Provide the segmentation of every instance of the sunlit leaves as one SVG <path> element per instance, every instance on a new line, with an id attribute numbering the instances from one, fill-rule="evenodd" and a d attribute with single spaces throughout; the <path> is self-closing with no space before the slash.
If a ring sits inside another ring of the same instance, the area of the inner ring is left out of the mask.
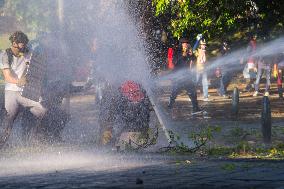
<path id="1" fill-rule="evenodd" d="M 227 32 L 228 30 L 233 29 L 238 27 L 238 23 L 237 20 L 245 16 L 244 6 L 250 6 L 246 4 L 245 1 L 237 1 L 217 0 L 213 1 L 207 0 L 174 0 L 170 1 L 164 0 L 154 0 L 153 3 L 156 9 L 156 15 L 165 15 L 170 13 L 171 17 L 170 25 L 171 27 L 170 29 L 174 36 L 178 38 L 182 36 L 184 32 L 190 33 L 195 32 L 206 34 L 207 36 L 216 35 Z"/>
<path id="2" fill-rule="evenodd" d="M 153 5 L 155 5 L 156 9 L 156 16 L 157 16 L 164 13 L 170 4 L 171 1 L 169 0 L 153 0 Z"/>

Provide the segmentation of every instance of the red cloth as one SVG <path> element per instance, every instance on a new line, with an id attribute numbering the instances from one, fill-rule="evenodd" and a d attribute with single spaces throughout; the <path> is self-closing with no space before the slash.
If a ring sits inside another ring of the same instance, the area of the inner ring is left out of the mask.
<path id="1" fill-rule="evenodd" d="M 140 85 L 136 83 L 133 81 L 125 81 L 121 86 L 120 91 L 124 97 L 126 97 L 129 101 L 134 102 L 138 102 L 142 101 L 145 97 L 145 95 L 142 90 Z"/>
<path id="2" fill-rule="evenodd" d="M 256 40 L 251 40 L 250 42 L 250 46 L 251 46 L 253 53 L 256 49 Z"/>
<path id="3" fill-rule="evenodd" d="M 168 48 L 168 69 L 173 69 L 174 68 L 173 59 L 173 48 Z"/>
<path id="4" fill-rule="evenodd" d="M 257 45 L 256 42 L 256 40 L 251 40 L 249 44 L 251 48 L 251 53 L 250 51 L 251 54 L 255 53 Z M 256 62 L 255 63 L 255 58 L 252 56 L 251 55 L 248 59 L 248 64 L 255 64 Z"/>
<path id="5" fill-rule="evenodd" d="M 221 68 L 219 67 L 217 67 L 215 71 L 215 76 L 218 78 L 222 76 Z"/>
<path id="6" fill-rule="evenodd" d="M 277 84 L 277 85 L 282 87 L 282 72 L 280 71 L 278 71 Z"/>

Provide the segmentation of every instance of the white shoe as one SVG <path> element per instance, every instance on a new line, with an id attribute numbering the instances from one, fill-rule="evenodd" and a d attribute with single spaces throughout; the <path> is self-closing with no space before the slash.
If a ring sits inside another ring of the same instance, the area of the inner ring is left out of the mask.
<path id="1" fill-rule="evenodd" d="M 259 96 L 258 95 L 258 91 L 255 91 L 253 95 L 253 97 Z"/>
<path id="2" fill-rule="evenodd" d="M 208 98 L 204 98 L 203 101 L 207 102 L 210 101 Z"/>
<path id="3" fill-rule="evenodd" d="M 269 92 L 265 92 L 264 96 L 269 96 Z"/>

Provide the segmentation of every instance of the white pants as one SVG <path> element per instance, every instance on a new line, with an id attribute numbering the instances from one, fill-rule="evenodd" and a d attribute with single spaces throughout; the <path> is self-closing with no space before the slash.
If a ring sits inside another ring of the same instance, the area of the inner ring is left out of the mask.
<path id="1" fill-rule="evenodd" d="M 14 121 L 19 111 L 19 107 L 22 106 L 30 109 L 31 113 L 40 119 L 44 116 L 46 112 L 46 108 L 45 108 L 38 102 L 25 98 L 21 96 L 20 92 L 14 91 L 10 91 L 6 90 L 5 93 L 5 106 L 6 112 L 7 114 L 5 115 L 0 128 L 0 148 L 4 145 L 11 133 Z"/>
<path id="2" fill-rule="evenodd" d="M 26 108 L 30 108 L 31 113 L 37 117 L 40 118 L 42 118 L 46 112 L 46 110 L 41 104 L 41 103 L 31 100 L 21 96 L 20 92 L 14 91 L 10 91 L 6 90 L 5 93 L 5 108 L 7 112 L 8 117 L 10 117 L 14 120 L 18 112 L 20 106 L 22 106 Z"/>

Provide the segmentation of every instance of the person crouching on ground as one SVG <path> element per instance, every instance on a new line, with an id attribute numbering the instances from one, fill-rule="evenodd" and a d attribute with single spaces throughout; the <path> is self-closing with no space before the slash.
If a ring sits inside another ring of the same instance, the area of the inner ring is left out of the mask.
<path id="1" fill-rule="evenodd" d="M 21 96 L 21 92 L 23 91 L 23 87 L 27 82 L 25 77 L 25 73 L 26 69 L 31 57 L 31 55 L 28 51 L 27 45 L 29 41 L 28 36 L 19 30 L 11 35 L 9 39 L 11 42 L 11 47 L 6 50 L 3 55 L 2 60 L 0 67 L 3 73 L 5 82 L 5 106 L 6 114 L 2 123 L 0 135 L 0 148 L 4 145 L 8 138 L 11 133 L 14 121 L 19 111 L 19 107 L 22 106 L 31 110 L 29 111 L 38 118 L 42 118 L 45 114 L 46 110 L 40 103 L 26 98 Z"/>

